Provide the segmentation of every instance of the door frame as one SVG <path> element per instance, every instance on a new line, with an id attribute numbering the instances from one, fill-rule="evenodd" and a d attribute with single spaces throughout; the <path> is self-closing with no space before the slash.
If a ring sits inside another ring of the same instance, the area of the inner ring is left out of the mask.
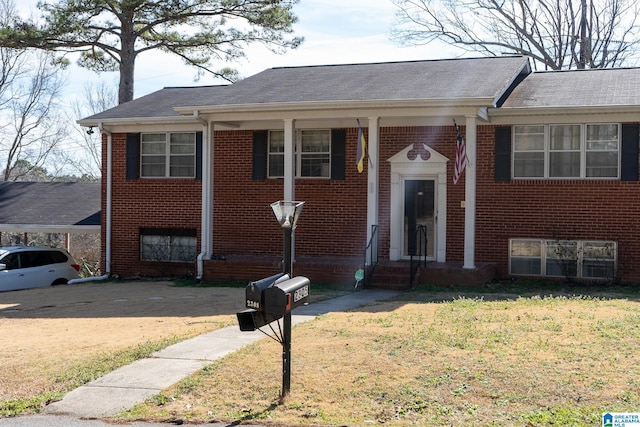
<path id="1" fill-rule="evenodd" d="M 395 261 L 403 259 L 404 231 L 404 184 L 406 180 L 418 180 L 422 179 L 435 181 L 434 219 L 435 225 L 433 232 L 435 242 L 434 253 L 436 262 L 446 262 L 447 189 L 447 181 L 446 166 L 449 159 L 423 143 L 417 143 L 409 146 L 392 157 L 388 160 L 391 164 L 390 213 L 390 225 L 389 256 L 390 260 Z"/>

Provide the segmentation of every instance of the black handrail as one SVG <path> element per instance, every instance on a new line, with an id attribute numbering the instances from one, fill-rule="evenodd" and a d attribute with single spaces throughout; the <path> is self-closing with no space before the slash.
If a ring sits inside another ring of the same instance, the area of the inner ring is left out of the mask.
<path id="1" fill-rule="evenodd" d="M 421 265 L 420 256 L 422 256 L 422 266 L 426 268 L 427 252 L 427 244 L 428 240 L 427 235 L 427 225 L 417 225 L 413 236 L 413 240 L 409 242 L 410 266 L 410 276 L 409 287 L 412 288 L 414 280 Z M 414 256 L 416 256 L 416 251 L 418 255 L 417 263 L 414 266 Z"/>
<path id="2" fill-rule="evenodd" d="M 378 264 L 378 225 L 371 225 L 371 237 L 366 247 L 363 252 L 363 277 L 359 287 L 364 288 L 370 279 L 373 274 L 373 272 Z M 369 253 L 369 258 L 370 262 L 371 263 L 367 264 L 367 256 Z M 355 284 L 358 286 L 358 283 Z"/>

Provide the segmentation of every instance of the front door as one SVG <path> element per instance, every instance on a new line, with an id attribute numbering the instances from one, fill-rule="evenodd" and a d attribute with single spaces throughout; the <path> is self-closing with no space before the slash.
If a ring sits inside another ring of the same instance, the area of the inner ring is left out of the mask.
<path id="1" fill-rule="evenodd" d="M 404 179 L 404 232 L 403 257 L 410 257 L 411 255 L 422 257 L 426 255 L 427 259 L 435 259 L 435 249 L 436 228 L 435 213 L 436 190 L 435 179 Z"/>
<path id="2" fill-rule="evenodd" d="M 438 262 L 446 262 L 447 210 L 447 158 L 424 143 L 412 143 L 387 160 L 391 163 L 390 186 L 390 216 L 389 259 L 393 261 L 408 259 L 410 252 L 410 244 L 417 243 L 414 239 L 416 226 L 421 225 L 426 226 L 427 241 L 426 248 L 414 247 L 430 260 Z"/>

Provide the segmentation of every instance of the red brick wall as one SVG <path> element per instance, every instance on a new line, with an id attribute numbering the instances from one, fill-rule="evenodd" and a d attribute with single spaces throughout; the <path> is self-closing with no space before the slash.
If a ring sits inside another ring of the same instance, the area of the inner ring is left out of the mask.
<path id="1" fill-rule="evenodd" d="M 478 131 L 478 153 L 476 243 L 476 261 L 498 262 L 498 275 L 508 276 L 508 243 L 510 238 L 527 238 L 593 240 L 610 240 L 618 242 L 619 274 L 624 281 L 640 281 L 640 260 L 636 256 L 640 251 L 640 226 L 638 222 L 640 211 L 640 183 L 615 180 L 513 180 L 509 182 L 494 182 L 494 126 L 479 126 Z"/>
<path id="2" fill-rule="evenodd" d="M 143 227 L 156 228 L 196 228 L 200 234 L 201 214 L 201 181 L 193 179 L 139 179 L 129 180 L 125 179 L 126 154 L 126 134 L 113 134 L 112 148 L 113 152 L 113 184 L 112 193 L 113 197 L 112 214 L 112 254 L 111 273 L 126 277 L 137 275 L 150 276 L 158 276 L 164 274 L 181 275 L 194 273 L 195 267 L 194 263 L 161 263 L 140 261 L 139 229 Z M 103 183 L 102 225 L 106 225 L 106 174 Z M 106 172 L 106 139 L 103 135 L 103 168 Z M 102 227 L 103 257 L 105 253 L 104 247 L 106 240 L 106 228 Z"/>
<path id="3" fill-rule="evenodd" d="M 252 131 L 235 131 L 231 132 L 216 132 L 214 136 L 214 157 L 215 161 L 214 190 L 214 253 L 221 254 L 277 255 L 282 252 L 282 232 L 275 219 L 270 204 L 283 198 L 283 179 L 252 180 Z M 296 238 L 295 249 L 297 256 L 359 256 L 365 247 L 366 233 L 367 173 L 358 174 L 355 166 L 357 129 L 349 129 L 347 133 L 346 180 L 310 179 L 297 179 L 295 183 L 295 199 L 305 203 L 295 234 Z"/>
<path id="4" fill-rule="evenodd" d="M 478 126 L 477 172 L 476 263 L 496 262 L 499 276 L 508 275 L 508 240 L 512 238 L 585 239 L 618 241 L 619 272 L 625 281 L 640 281 L 640 261 L 635 256 L 640 250 L 637 219 L 640 208 L 640 183 L 596 180 L 516 180 L 504 183 L 494 181 L 494 126 Z M 252 131 L 219 131 L 214 134 L 214 253 L 220 255 L 253 255 L 280 256 L 282 251 L 282 234 L 268 205 L 283 198 L 283 179 L 252 180 Z M 112 272 L 126 276 L 137 274 L 158 274 L 154 263 L 140 262 L 138 228 L 143 227 L 183 227 L 196 228 L 200 237 L 201 182 L 196 180 L 148 179 L 125 180 L 125 134 L 113 134 L 114 206 L 113 211 Z M 359 175 L 355 166 L 357 129 L 351 127 L 347 130 L 346 179 L 342 181 L 319 179 L 297 179 L 295 185 L 296 200 L 306 201 L 296 234 L 295 252 L 298 257 L 330 256 L 339 257 L 360 257 L 366 243 L 367 168 Z M 464 197 L 465 174 L 456 186 L 452 182 L 455 153 L 455 132 L 452 126 L 434 127 L 388 127 L 380 129 L 379 252 L 381 259 L 388 258 L 390 210 L 390 165 L 386 160 L 412 143 L 423 142 L 450 159 L 447 168 L 447 261 L 463 261 L 464 237 L 464 209 L 459 206 Z M 170 264 L 176 273 L 194 272 L 195 266 L 191 264 Z M 106 192 L 106 178 L 103 182 L 103 196 Z M 103 198 L 103 225 L 106 211 Z M 106 166 L 106 143 L 103 154 Z"/>

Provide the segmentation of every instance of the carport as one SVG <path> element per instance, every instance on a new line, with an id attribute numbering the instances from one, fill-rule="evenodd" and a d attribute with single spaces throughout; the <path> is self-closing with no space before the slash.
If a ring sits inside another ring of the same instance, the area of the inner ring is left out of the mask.
<path id="1" fill-rule="evenodd" d="M 11 243 L 16 244 L 29 244 L 29 233 L 64 234 L 65 249 L 69 250 L 71 245 L 71 236 L 75 233 L 86 233 L 99 234 L 101 209 L 100 202 L 101 186 L 100 182 L 0 182 L 0 244 L 6 240 L 7 234 L 18 235 Z"/>

